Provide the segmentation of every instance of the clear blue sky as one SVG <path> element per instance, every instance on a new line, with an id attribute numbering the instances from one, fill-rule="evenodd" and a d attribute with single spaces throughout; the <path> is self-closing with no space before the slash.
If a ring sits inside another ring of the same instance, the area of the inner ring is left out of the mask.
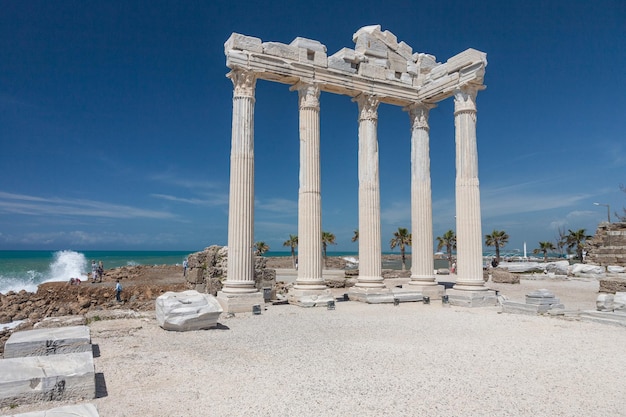
<path id="1" fill-rule="evenodd" d="M 198 250 L 211 244 L 226 245 L 232 98 L 232 83 L 227 78 L 223 45 L 233 31 L 286 44 L 299 36 L 318 40 L 327 46 L 329 56 L 343 47 L 353 48 L 352 34 L 363 25 L 379 24 L 418 51 L 433 54 L 440 63 L 469 47 L 487 52 L 486 90 L 478 93 L 478 139 L 483 235 L 497 228 L 511 235 L 507 249 L 536 248 L 539 241 L 554 240 L 558 227 L 594 233 L 599 222 L 607 220 L 606 208 L 592 203 L 610 204 L 612 217 L 626 205 L 626 195 L 618 188 L 626 179 L 626 3 L 622 0 L 588 0 L 503 2 L 499 0 L 418 2 L 334 1 L 22 1 L 0 0 L 0 249 L 131 249 Z M 255 239 L 267 242 L 273 250 L 284 250 L 281 243 L 297 231 L 298 155 L 298 95 L 283 84 L 258 81 L 255 111 Z M 357 105 L 344 96 L 321 94 L 321 138 L 323 229 L 336 235 L 338 245 L 333 250 L 358 250 L 350 238 L 357 225 Z M 398 107 L 383 104 L 379 109 L 379 135 L 383 249 L 399 226 L 410 228 L 410 131 L 408 115 Z M 434 236 L 454 228 L 454 102 L 449 98 L 430 113 Z"/>

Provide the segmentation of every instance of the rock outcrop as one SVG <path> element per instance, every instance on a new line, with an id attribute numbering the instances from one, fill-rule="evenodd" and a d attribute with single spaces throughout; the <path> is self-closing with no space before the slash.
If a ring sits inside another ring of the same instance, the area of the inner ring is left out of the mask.
<path id="1" fill-rule="evenodd" d="M 194 253 L 188 256 L 188 262 L 189 265 L 186 278 L 192 288 L 201 293 L 205 292 L 212 295 L 216 295 L 222 288 L 222 283 L 227 279 L 228 255 L 228 248 L 220 246 L 214 245 L 204 249 L 203 251 Z M 256 288 L 262 290 L 265 288 L 271 288 L 274 296 L 276 281 L 276 270 L 267 268 L 267 259 L 258 255 L 255 259 L 255 268 L 254 275 Z"/>

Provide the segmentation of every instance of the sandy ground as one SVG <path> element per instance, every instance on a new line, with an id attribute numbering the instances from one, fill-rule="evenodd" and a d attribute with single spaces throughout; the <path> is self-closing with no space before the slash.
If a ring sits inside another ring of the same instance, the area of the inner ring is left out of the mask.
<path id="1" fill-rule="evenodd" d="M 305 309 L 288 305 L 268 305 L 261 315 L 241 314 L 219 320 L 219 329 L 180 333 L 160 330 L 152 313 L 145 318 L 99 321 L 89 324 L 97 355 L 95 359 L 99 398 L 92 400 L 102 416 L 336 416 L 626 416 L 623 400 L 626 396 L 626 354 L 626 328 L 553 317 L 504 314 L 499 307 L 469 308 L 446 306 L 435 300 L 429 305 L 414 303 L 371 305 L 355 302 L 337 302 L 335 311 L 324 308 Z M 523 301 L 525 293 L 541 288 L 551 289 L 569 310 L 594 308 L 599 284 L 594 280 L 542 281 L 522 280 L 521 285 L 487 284 L 510 299 Z M 50 408 L 60 403 L 20 406 L 11 413 Z M 1 409 L 0 415 L 10 411 Z"/>

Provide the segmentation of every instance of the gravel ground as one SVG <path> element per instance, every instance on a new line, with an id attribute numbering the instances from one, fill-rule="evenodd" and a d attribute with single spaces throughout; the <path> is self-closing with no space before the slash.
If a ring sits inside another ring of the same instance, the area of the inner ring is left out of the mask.
<path id="1" fill-rule="evenodd" d="M 99 398 L 92 400 L 102 416 L 327 416 L 332 415 L 355 416 L 626 416 L 623 400 L 626 396 L 625 328 L 553 317 L 502 314 L 499 307 L 479 308 L 446 307 L 436 300 L 429 304 L 371 305 L 355 302 L 337 302 L 335 311 L 322 308 L 305 309 L 288 305 L 268 305 L 261 315 L 242 314 L 220 319 L 219 329 L 180 333 L 161 330 L 153 318 L 98 321 L 91 323 L 92 340 L 101 354 L 94 359 L 99 382 Z M 598 282 L 588 281 L 543 282 L 523 281 L 521 285 L 509 285 L 499 290 L 514 300 L 537 288 L 551 288 L 568 308 L 594 308 Z M 22 406 L 13 413 L 43 408 L 34 406 Z"/>

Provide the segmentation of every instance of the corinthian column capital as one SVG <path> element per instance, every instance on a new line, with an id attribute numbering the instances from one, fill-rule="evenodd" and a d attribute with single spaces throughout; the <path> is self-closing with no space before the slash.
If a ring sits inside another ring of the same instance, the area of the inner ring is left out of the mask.
<path id="1" fill-rule="evenodd" d="M 311 83 L 299 82 L 290 87 L 290 91 L 297 90 L 299 95 L 299 109 L 308 109 L 315 110 L 319 111 L 320 107 L 319 96 L 320 98 L 320 87 L 315 83 Z"/>
<path id="2" fill-rule="evenodd" d="M 249 70 L 241 69 L 234 69 L 226 75 L 233 82 L 234 90 L 234 97 L 248 97 L 253 98 L 255 94 L 255 90 L 256 80 L 257 77 L 255 72 Z"/>
<path id="3" fill-rule="evenodd" d="M 437 106 L 434 104 L 422 102 L 418 102 L 405 107 L 404 110 L 409 112 L 410 121 L 412 130 L 419 129 L 429 130 L 428 120 L 429 116 L 429 110 Z"/>
<path id="4" fill-rule="evenodd" d="M 455 115 L 462 113 L 476 113 L 476 97 L 478 91 L 485 88 L 482 86 L 472 85 L 468 85 L 454 91 Z"/>
<path id="5" fill-rule="evenodd" d="M 359 121 L 364 121 L 368 120 L 377 121 L 377 109 L 380 103 L 379 99 L 374 95 L 362 93 L 352 99 L 352 101 L 357 102 L 359 110 Z"/>

